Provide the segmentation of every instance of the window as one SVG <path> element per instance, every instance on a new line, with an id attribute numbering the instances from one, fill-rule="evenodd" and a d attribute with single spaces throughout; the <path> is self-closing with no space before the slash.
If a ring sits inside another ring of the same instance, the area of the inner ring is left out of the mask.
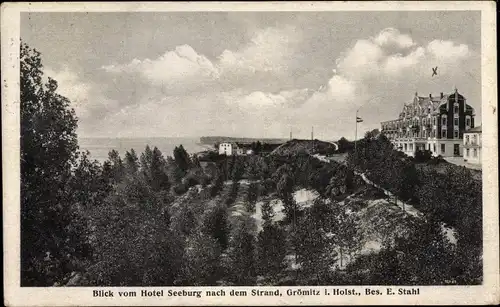
<path id="1" fill-rule="evenodd" d="M 470 140 L 470 136 L 468 134 L 466 137 L 466 144 L 469 144 Z"/>
<path id="2" fill-rule="evenodd" d="M 436 144 L 433 144 L 433 152 L 436 152 Z"/>
<path id="3" fill-rule="evenodd" d="M 404 146 L 404 150 L 407 151 L 408 150 L 408 146 L 405 142 Z"/>
<path id="4" fill-rule="evenodd" d="M 447 125 L 447 118 L 446 117 L 442 117 L 442 125 L 445 126 Z"/>
<path id="5" fill-rule="evenodd" d="M 469 157 L 470 153 L 470 149 L 468 147 L 466 150 L 465 156 L 468 157 Z"/>
<path id="6" fill-rule="evenodd" d="M 475 134 L 474 133 L 473 138 L 472 144 L 476 145 L 477 143 L 477 135 Z"/>
<path id="7" fill-rule="evenodd" d="M 468 115 L 466 118 L 466 126 L 470 126 L 471 124 L 471 119 Z"/>
<path id="8" fill-rule="evenodd" d="M 413 151 L 413 144 L 410 144 L 409 147 L 410 147 L 410 151 Z"/>
<path id="9" fill-rule="evenodd" d="M 459 131 L 458 130 L 454 130 L 454 138 L 459 138 Z"/>
<path id="10" fill-rule="evenodd" d="M 445 146 L 446 148 L 445 144 L 441 144 L 441 153 L 445 154 L 443 153 L 445 153 L 445 148 L 446 150 Z"/>
<path id="11" fill-rule="evenodd" d="M 440 132 L 442 132 L 441 135 L 442 138 L 446 138 L 447 136 L 447 131 L 448 130 L 444 129 Z"/>
<path id="12" fill-rule="evenodd" d="M 458 104 L 455 104 L 454 107 L 454 114 L 458 114 L 459 112 L 459 108 Z"/>
<path id="13" fill-rule="evenodd" d="M 458 118 L 454 118 L 454 125 L 457 126 L 459 125 L 459 119 Z"/>
<path id="14" fill-rule="evenodd" d="M 477 157 L 477 150 L 475 147 L 473 150 L 473 156 L 476 157 Z"/>

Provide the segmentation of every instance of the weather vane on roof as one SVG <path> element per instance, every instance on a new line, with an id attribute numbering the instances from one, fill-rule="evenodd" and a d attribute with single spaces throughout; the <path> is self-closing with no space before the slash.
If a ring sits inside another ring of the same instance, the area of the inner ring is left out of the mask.
<path id="1" fill-rule="evenodd" d="M 432 68 L 433 73 L 432 71 L 432 77 L 438 74 L 437 73 L 438 66 L 434 67 L 436 68 Z"/>

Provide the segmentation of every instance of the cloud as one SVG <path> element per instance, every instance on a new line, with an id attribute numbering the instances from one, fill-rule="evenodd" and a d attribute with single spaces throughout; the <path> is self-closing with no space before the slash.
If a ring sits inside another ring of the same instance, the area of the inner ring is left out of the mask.
<path id="1" fill-rule="evenodd" d="M 122 82 L 141 83 L 133 88 L 134 97 L 128 101 L 124 98 L 119 107 L 106 111 L 103 119 L 93 121 L 89 118 L 88 130 L 97 135 L 122 136 L 148 136 L 217 135 L 286 137 L 292 128 L 296 137 L 308 137 L 313 124 L 318 137 L 333 139 L 343 136 L 353 138 L 352 120 L 357 109 L 363 107 L 360 115 L 366 120 L 360 125 L 360 129 L 370 129 L 378 127 L 381 120 L 391 119 L 390 111 L 397 115 L 402 104 L 410 99 L 415 91 L 436 93 L 471 83 L 462 68 L 474 66 L 477 60 L 469 46 L 449 40 L 433 40 L 429 42 L 418 42 L 409 35 L 392 28 L 385 29 L 370 37 L 361 37 L 355 41 L 339 55 L 334 65 L 320 68 L 325 70 L 322 81 L 315 80 L 314 85 L 296 86 L 297 72 L 289 70 L 303 37 L 291 27 L 273 27 L 256 31 L 249 43 L 235 50 L 225 50 L 216 58 L 212 60 L 187 45 L 178 46 L 155 59 L 136 59 L 128 63 L 103 66 L 103 70 Z M 95 85 L 80 86 L 80 96 L 100 97 Z M 70 88 L 81 81 L 71 75 L 61 75 Z M 438 77 L 431 77 L 431 67 L 439 66 Z M 122 88 L 117 80 L 117 89 Z M 383 116 L 378 109 L 385 110 Z"/>
<path id="2" fill-rule="evenodd" d="M 470 55 L 468 46 L 463 44 L 458 45 L 451 41 L 435 40 L 423 46 L 416 44 L 409 35 L 402 34 L 396 29 L 391 28 L 381 31 L 377 36 L 367 39 L 361 39 L 356 42 L 353 47 L 337 60 L 337 68 L 340 74 L 344 75 L 348 78 L 354 80 L 362 80 L 372 76 L 389 75 L 398 75 L 413 69 L 419 66 L 428 65 L 427 70 L 433 63 L 442 63 L 446 65 L 451 65 L 466 58 Z"/>
<path id="3" fill-rule="evenodd" d="M 337 99 L 341 100 L 356 94 L 360 100 L 373 95 L 377 89 L 387 90 L 395 85 L 399 86 L 405 83 L 409 85 L 417 83 L 419 79 L 430 77 L 431 67 L 440 66 L 440 76 L 450 77 L 460 69 L 461 63 L 469 58 L 471 54 L 467 45 L 461 44 L 459 45 L 451 41 L 434 40 L 425 45 L 418 45 L 408 34 L 401 34 L 397 29 L 390 28 L 382 30 L 376 37 L 357 40 L 352 47 L 342 54 L 337 60 L 333 75 L 327 84 L 328 91 L 325 99 Z"/>
<path id="4" fill-rule="evenodd" d="M 227 94 L 226 102 L 231 106 L 243 109 L 247 111 L 260 112 L 264 113 L 270 111 L 274 111 L 281 108 L 293 108 L 304 103 L 315 92 L 306 88 L 305 89 L 287 90 L 280 91 L 276 93 L 271 93 L 259 91 L 255 91 L 247 94 L 240 90 L 233 91 Z"/>
<path id="5" fill-rule="evenodd" d="M 413 40 L 409 35 L 405 34 L 401 34 L 400 31 L 394 28 L 386 28 L 379 33 L 376 37 L 371 40 L 379 46 L 395 46 L 399 48 L 408 48 L 414 46 L 415 44 Z"/>
<path id="6" fill-rule="evenodd" d="M 288 68 L 287 64 L 297 45 L 300 41 L 300 33 L 292 27 L 286 27 L 280 28 L 270 27 L 265 29 L 258 30 L 247 44 L 238 50 L 225 50 L 213 61 L 198 52 L 188 45 L 177 46 L 172 50 L 168 50 L 161 56 L 155 59 L 135 59 L 128 63 L 107 65 L 100 67 L 106 72 L 117 75 L 137 75 L 157 86 L 181 88 L 192 90 L 199 88 L 205 89 L 206 87 L 225 88 L 232 86 L 258 82 L 263 78 L 263 74 L 272 74 L 283 73 Z"/>
<path id="7" fill-rule="evenodd" d="M 478 60 L 468 46 L 447 40 L 434 40 L 426 44 L 417 44 L 409 35 L 400 33 L 397 29 L 383 29 L 377 36 L 359 39 L 353 43 L 352 47 L 344 51 L 336 61 L 336 66 L 332 70 L 333 74 L 327 82 L 311 95 L 299 109 L 298 114 L 295 118 L 296 124 L 304 126 L 316 122 L 323 123 L 322 128 L 327 131 L 334 131 L 338 136 L 342 135 L 353 136 L 349 119 L 352 119 L 357 109 L 362 112 L 370 112 L 362 125 L 366 128 L 378 128 L 380 120 L 388 120 L 390 117 L 381 117 L 378 109 L 393 110 L 394 116 L 398 113 L 402 104 L 410 100 L 414 92 L 439 94 L 439 91 L 451 91 L 453 86 L 458 86 L 467 92 L 471 87 L 471 80 L 464 68 L 473 66 L 474 61 Z M 431 77 L 431 67 L 439 66 L 438 76 Z"/>
<path id="8" fill-rule="evenodd" d="M 189 45 L 177 46 L 173 51 L 168 51 L 155 60 L 147 59 L 142 60 L 136 59 L 127 64 L 120 64 L 103 66 L 102 69 L 108 72 L 117 74 L 124 73 L 132 74 L 136 73 L 141 75 L 148 80 L 155 84 L 174 83 L 180 81 L 186 81 L 190 79 L 195 79 L 199 82 L 201 78 L 211 79 L 218 78 L 219 72 L 217 68 L 213 65 L 211 61 L 204 56 L 199 54 Z"/>
<path id="9" fill-rule="evenodd" d="M 219 64 L 223 71 L 250 73 L 261 72 L 272 72 L 279 73 L 286 69 L 289 58 L 293 52 L 295 47 L 301 40 L 299 32 L 296 28 L 290 26 L 282 28 L 271 27 L 258 31 L 247 45 L 240 50 L 235 51 L 227 50 L 223 51 L 219 58 Z"/>
<path id="10" fill-rule="evenodd" d="M 58 82 L 58 86 L 57 91 L 60 95 L 64 96 L 70 100 L 73 104 L 76 107 L 85 105 L 89 103 L 88 98 L 91 86 L 81 81 L 76 73 L 72 71 L 67 66 L 63 66 L 62 70 L 54 71 L 52 68 L 48 67 L 45 68 L 44 77 L 50 77 Z"/>
<path id="11" fill-rule="evenodd" d="M 441 60 L 466 58 L 471 54 L 467 45 L 463 44 L 458 45 L 451 41 L 433 40 L 427 46 L 426 50 L 436 58 Z"/>
<path id="12" fill-rule="evenodd" d="M 81 121 L 80 122 L 87 123 L 86 119 L 93 117 L 98 117 L 98 115 L 116 110 L 119 106 L 116 101 L 108 98 L 100 92 L 100 88 L 91 82 L 82 81 L 82 76 L 73 71 L 68 66 L 64 66 L 59 70 L 55 70 L 49 67 L 45 68 L 44 77 L 50 77 L 58 82 L 57 93 L 69 99 L 71 103 L 71 107 L 75 109 L 76 114 Z"/>

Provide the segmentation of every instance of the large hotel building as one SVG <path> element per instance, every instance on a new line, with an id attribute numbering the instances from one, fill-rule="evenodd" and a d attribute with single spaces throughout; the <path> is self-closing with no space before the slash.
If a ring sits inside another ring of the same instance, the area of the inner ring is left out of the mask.
<path id="1" fill-rule="evenodd" d="M 455 93 L 447 94 L 440 93 L 440 96 L 434 97 L 430 93 L 428 97 L 421 97 L 416 92 L 413 101 L 409 103 L 405 103 L 398 119 L 387 121 L 381 123 L 382 133 L 386 135 L 396 147 L 407 155 L 414 156 L 417 150 L 430 150 L 434 156 L 440 155 L 444 157 L 457 156 L 463 156 L 463 136 L 464 132 L 474 127 L 474 109 L 466 103 L 466 98 L 455 89 Z"/>

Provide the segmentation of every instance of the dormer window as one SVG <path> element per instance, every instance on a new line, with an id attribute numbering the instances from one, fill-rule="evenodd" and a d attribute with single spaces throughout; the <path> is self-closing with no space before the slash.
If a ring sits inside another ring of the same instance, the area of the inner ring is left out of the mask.
<path id="1" fill-rule="evenodd" d="M 458 103 L 455 103 L 454 106 L 454 114 L 457 114 L 458 116 L 459 112 L 459 107 Z"/>
<path id="2" fill-rule="evenodd" d="M 442 125 L 445 126 L 447 125 L 447 120 L 446 116 L 443 116 L 442 119 Z"/>

